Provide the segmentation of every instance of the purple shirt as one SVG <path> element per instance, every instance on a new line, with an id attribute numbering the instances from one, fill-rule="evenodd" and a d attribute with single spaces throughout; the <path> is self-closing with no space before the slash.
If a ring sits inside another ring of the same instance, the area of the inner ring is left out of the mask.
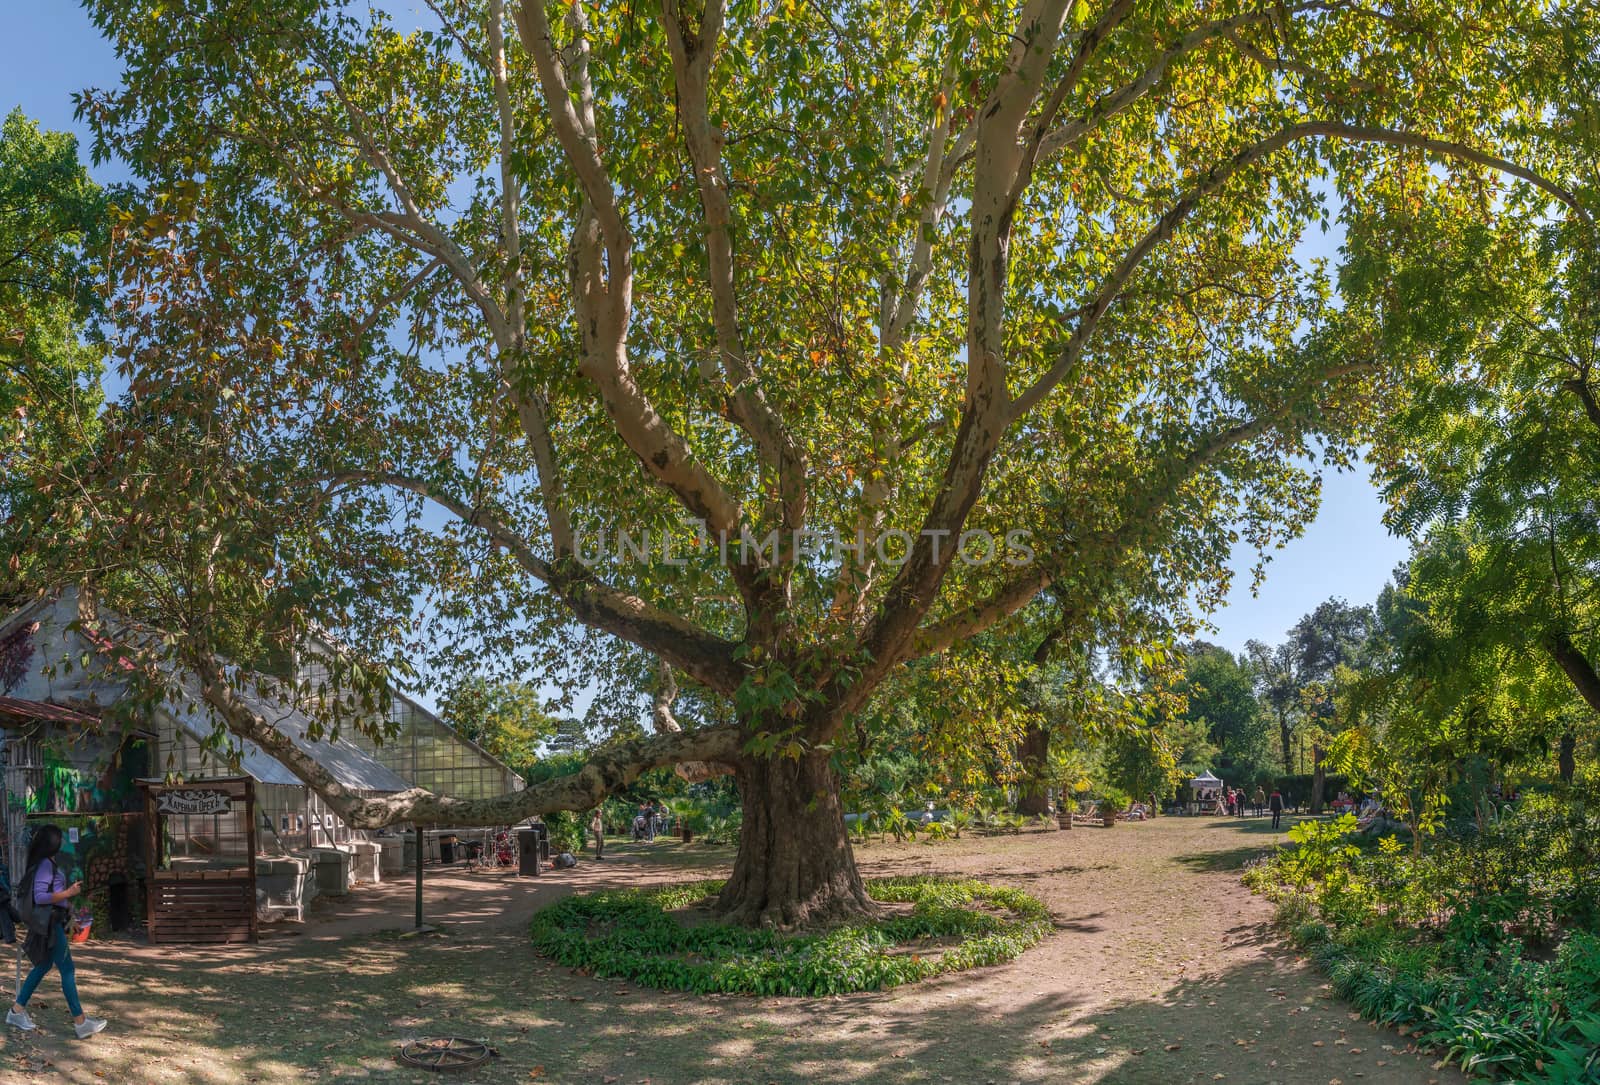
<path id="1" fill-rule="evenodd" d="M 65 873 L 57 868 L 53 860 L 46 859 L 41 862 L 36 870 L 33 883 L 33 900 L 35 905 L 48 905 L 52 903 L 49 898 L 55 893 L 64 890 L 66 886 Z"/>

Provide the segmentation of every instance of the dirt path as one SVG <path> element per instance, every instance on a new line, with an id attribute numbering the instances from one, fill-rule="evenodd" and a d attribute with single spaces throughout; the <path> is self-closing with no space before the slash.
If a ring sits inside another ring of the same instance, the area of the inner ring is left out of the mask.
<path id="1" fill-rule="evenodd" d="M 409 884 L 386 885 L 323 907 L 301 933 L 237 949 L 175 952 L 113 943 L 88 946 L 76 954 L 85 1003 L 113 1023 L 107 1033 L 85 1044 L 72 1040 L 53 976 L 34 1000 L 42 1034 L 0 1038 L 0 1081 L 174 1083 L 421 1082 L 447 1079 L 398 1069 L 392 1055 L 403 1038 L 443 1033 L 483 1038 L 500 1052 L 486 1069 L 450 1076 L 452 1081 L 684 1085 L 704 1083 L 1136 1083 L 1229 1082 L 1252 1085 L 1456 1084 L 1460 1075 L 1436 1071 L 1397 1034 L 1356 1021 L 1309 966 L 1282 950 L 1267 928 L 1268 907 L 1238 886 L 1236 868 L 1276 839 L 1264 822 L 1163 818 L 1153 823 L 924 845 L 869 845 L 860 854 L 868 874 L 925 872 L 975 875 L 1027 887 L 1052 907 L 1059 933 L 1014 963 L 885 993 L 817 1000 L 693 998 L 573 975 L 532 955 L 523 930 L 533 907 L 564 892 L 713 871 L 727 855 L 663 843 L 539 880 L 457 875 L 429 883 L 428 914 L 446 924 L 447 936 L 417 941 L 394 933 L 412 922 Z"/>

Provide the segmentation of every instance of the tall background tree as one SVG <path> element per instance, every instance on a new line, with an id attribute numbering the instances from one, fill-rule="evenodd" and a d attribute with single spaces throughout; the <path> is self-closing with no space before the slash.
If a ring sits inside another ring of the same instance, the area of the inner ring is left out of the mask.
<path id="1" fill-rule="evenodd" d="M 55 506 L 48 486 L 64 459 L 83 455 L 92 442 L 96 412 L 101 404 L 100 375 L 104 347 L 95 343 L 93 321 L 99 311 L 107 257 L 107 197 L 79 162 L 74 136 L 42 130 L 19 110 L 12 110 L 0 125 L 0 556 L 0 613 L 20 603 L 41 574 L 28 559 L 28 531 L 50 520 Z M 63 515 L 71 516 L 69 504 L 60 506 Z"/>
<path id="2" fill-rule="evenodd" d="M 1398 195 L 1494 233 L 1538 220 L 1587 224 L 1589 211 L 1563 184 L 1572 148 L 1544 131 L 1569 89 L 1559 51 L 1595 37 L 1588 10 L 1409 2 L 1376 17 L 1363 3 L 1153 5 L 1036 0 L 1010 5 L 634 6 L 442 0 L 419 29 L 311 2 L 145 5 L 92 0 L 90 9 L 126 64 L 122 86 L 84 99 L 102 151 L 127 158 L 147 187 L 147 206 L 122 221 L 118 353 L 131 393 L 110 419 L 103 453 L 78 481 L 104 593 L 172 634 L 146 646 L 152 676 L 193 671 L 222 722 L 282 758 L 352 823 L 505 821 L 538 810 L 585 808 L 650 768 L 687 761 L 731 767 L 744 803 L 744 835 L 720 908 L 744 923 L 806 923 L 869 909 L 843 829 L 834 762 L 838 743 L 902 667 L 1002 629 L 1046 589 L 1081 650 L 1139 660 L 1138 646 L 1094 643 L 1109 611 L 1222 592 L 1234 542 L 1270 546 L 1315 509 L 1312 438 L 1325 462 L 1351 462 L 1412 366 L 1366 356 L 1341 322 L 1331 270 L 1294 255 L 1339 192 L 1347 219 L 1375 215 Z M 416 791 L 378 801 L 349 794 L 248 709 L 223 662 L 290 645 L 315 623 L 360 649 L 348 679 L 468 658 L 583 681 L 621 680 L 659 659 L 709 710 L 680 728 L 604 747 L 583 769 L 504 800 L 461 804 Z M 650 527 L 673 556 L 593 561 L 584 541 Z M 862 545 L 808 546 L 804 528 Z M 77 551 L 57 546 L 50 558 L 70 577 Z"/>

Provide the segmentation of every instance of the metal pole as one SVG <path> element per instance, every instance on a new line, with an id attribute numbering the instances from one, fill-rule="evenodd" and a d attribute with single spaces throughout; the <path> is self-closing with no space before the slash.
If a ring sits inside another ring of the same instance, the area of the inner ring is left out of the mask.
<path id="1" fill-rule="evenodd" d="M 11 880 L 17 876 L 14 867 L 16 849 L 7 824 L 9 805 L 7 801 L 7 781 L 11 760 L 11 742 L 9 736 L 0 735 L 0 833 L 5 839 L 5 853 L 0 859 L 4 863 L 7 874 L 7 882 L 14 898 L 17 891 Z M 25 939 L 19 936 L 16 940 L 13 1000 L 19 995 L 22 981 L 22 963 Z M 32 890 L 30 885 L 25 891 L 31 894 Z"/>
<path id="2" fill-rule="evenodd" d="M 420 931 L 423 926 L 423 867 L 424 859 L 423 830 L 419 823 L 415 828 L 415 844 L 416 860 L 415 883 L 415 927 Z"/>

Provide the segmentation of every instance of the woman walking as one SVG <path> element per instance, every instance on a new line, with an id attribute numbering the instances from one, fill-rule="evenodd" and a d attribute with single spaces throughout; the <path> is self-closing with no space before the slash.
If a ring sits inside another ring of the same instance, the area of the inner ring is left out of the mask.
<path id="1" fill-rule="evenodd" d="M 1272 816 L 1272 828 L 1277 831 L 1280 827 L 1281 817 L 1284 807 L 1284 800 L 1279 790 L 1275 788 L 1269 797 L 1268 806 Z"/>
<path id="2" fill-rule="evenodd" d="M 24 946 L 33 967 L 25 979 L 6 1018 L 8 1024 L 28 1032 L 36 1028 L 25 1007 L 52 965 L 59 971 L 64 996 L 73 1018 L 76 1036 L 83 1040 L 106 1028 L 105 1020 L 86 1016 L 79 1002 L 66 925 L 71 911 L 64 905 L 82 892 L 81 882 L 66 884 L 66 873 L 59 868 L 56 859 L 62 845 L 63 833 L 56 825 L 45 825 L 38 829 L 29 847 L 25 874 L 20 884 L 24 892 L 31 894 L 32 907 L 27 916 L 29 932 Z"/>

